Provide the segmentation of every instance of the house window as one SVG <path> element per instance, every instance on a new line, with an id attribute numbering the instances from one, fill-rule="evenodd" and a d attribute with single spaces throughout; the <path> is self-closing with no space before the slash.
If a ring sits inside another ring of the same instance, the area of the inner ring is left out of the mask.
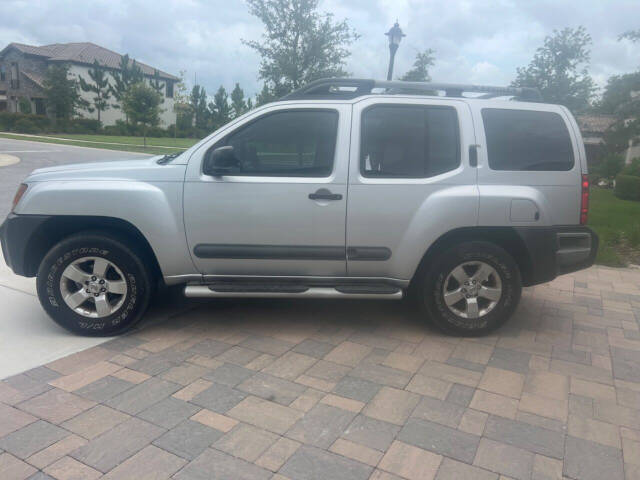
<path id="1" fill-rule="evenodd" d="M 11 78 L 10 84 L 12 85 L 10 85 L 12 89 L 19 89 L 18 64 L 14 61 L 11 65 L 10 80 Z"/>
<path id="2" fill-rule="evenodd" d="M 169 81 L 167 81 L 166 84 L 166 97 L 169 98 L 173 98 L 174 94 L 174 86 L 173 82 Z"/>
<path id="3" fill-rule="evenodd" d="M 45 105 L 44 100 L 43 98 L 33 98 L 32 100 L 34 101 L 35 105 L 35 114 L 38 115 L 45 115 L 46 113 Z"/>
<path id="4" fill-rule="evenodd" d="M 6 74 L 4 66 L 1 66 L 0 64 L 0 81 L 6 81 Z"/>

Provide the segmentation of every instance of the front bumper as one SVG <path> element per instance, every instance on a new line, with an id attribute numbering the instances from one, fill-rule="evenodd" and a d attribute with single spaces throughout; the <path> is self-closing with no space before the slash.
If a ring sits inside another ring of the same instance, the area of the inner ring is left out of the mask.
<path id="1" fill-rule="evenodd" d="M 518 227 L 516 231 L 526 246 L 530 259 L 530 270 L 523 283 L 528 286 L 551 281 L 558 275 L 569 273 L 590 267 L 594 263 L 597 253 L 599 242 L 598 235 L 588 227 L 581 225 L 574 226 L 532 227 Z"/>
<path id="2" fill-rule="evenodd" d="M 18 275 L 31 277 L 36 275 L 37 271 L 37 265 L 33 265 L 29 254 L 36 244 L 44 240 L 40 233 L 42 224 L 48 220 L 51 216 L 39 215 L 18 215 L 10 213 L 0 227 L 0 242 L 5 262 L 12 269 L 14 273 Z"/>

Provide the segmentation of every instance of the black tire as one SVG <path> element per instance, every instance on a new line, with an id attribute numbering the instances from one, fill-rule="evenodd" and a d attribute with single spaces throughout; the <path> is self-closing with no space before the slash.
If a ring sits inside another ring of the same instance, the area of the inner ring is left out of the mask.
<path id="1" fill-rule="evenodd" d="M 130 329 L 140 321 L 148 306 L 153 289 L 152 274 L 140 258 L 145 258 L 125 244 L 123 240 L 108 232 L 92 231 L 75 234 L 61 241 L 50 250 L 41 262 L 37 275 L 37 291 L 40 302 L 44 309 L 54 321 L 64 328 L 74 333 L 89 336 L 111 336 L 120 334 Z M 127 289 L 120 307 L 107 316 L 96 318 L 87 317 L 78 313 L 68 306 L 62 297 L 61 284 L 62 273 L 71 263 L 85 257 L 99 257 L 107 260 L 117 267 L 123 274 Z"/>
<path id="2" fill-rule="evenodd" d="M 478 241 L 471 241 L 458 244 L 438 255 L 433 264 L 422 270 L 422 277 L 419 281 L 417 291 L 419 303 L 422 310 L 436 326 L 448 333 L 460 336 L 479 336 L 487 334 L 501 326 L 511 317 L 519 302 L 521 294 L 521 278 L 518 266 L 514 260 L 504 249 L 490 242 Z M 474 261 L 483 262 L 491 266 L 500 277 L 502 293 L 500 298 L 492 309 L 482 316 L 472 319 L 459 316 L 446 305 L 444 298 L 444 282 L 452 271 L 461 264 Z"/>

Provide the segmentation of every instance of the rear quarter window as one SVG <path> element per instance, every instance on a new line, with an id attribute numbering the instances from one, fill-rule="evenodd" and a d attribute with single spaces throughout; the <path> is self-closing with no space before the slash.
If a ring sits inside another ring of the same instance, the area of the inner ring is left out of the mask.
<path id="1" fill-rule="evenodd" d="M 568 129 L 562 117 L 558 113 L 537 111 L 508 109 L 482 109 L 482 115 L 487 145 L 489 165 L 492 170 L 527 171 L 567 171 L 572 169 L 574 165 L 574 154 Z"/>

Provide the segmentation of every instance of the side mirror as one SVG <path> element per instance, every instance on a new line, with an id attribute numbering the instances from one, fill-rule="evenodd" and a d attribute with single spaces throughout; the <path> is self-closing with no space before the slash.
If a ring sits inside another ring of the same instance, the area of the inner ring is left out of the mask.
<path id="1" fill-rule="evenodd" d="M 239 160 L 235 157 L 233 146 L 224 146 L 215 149 L 206 156 L 203 167 L 203 173 L 212 176 L 221 176 L 229 173 L 239 166 Z"/>

